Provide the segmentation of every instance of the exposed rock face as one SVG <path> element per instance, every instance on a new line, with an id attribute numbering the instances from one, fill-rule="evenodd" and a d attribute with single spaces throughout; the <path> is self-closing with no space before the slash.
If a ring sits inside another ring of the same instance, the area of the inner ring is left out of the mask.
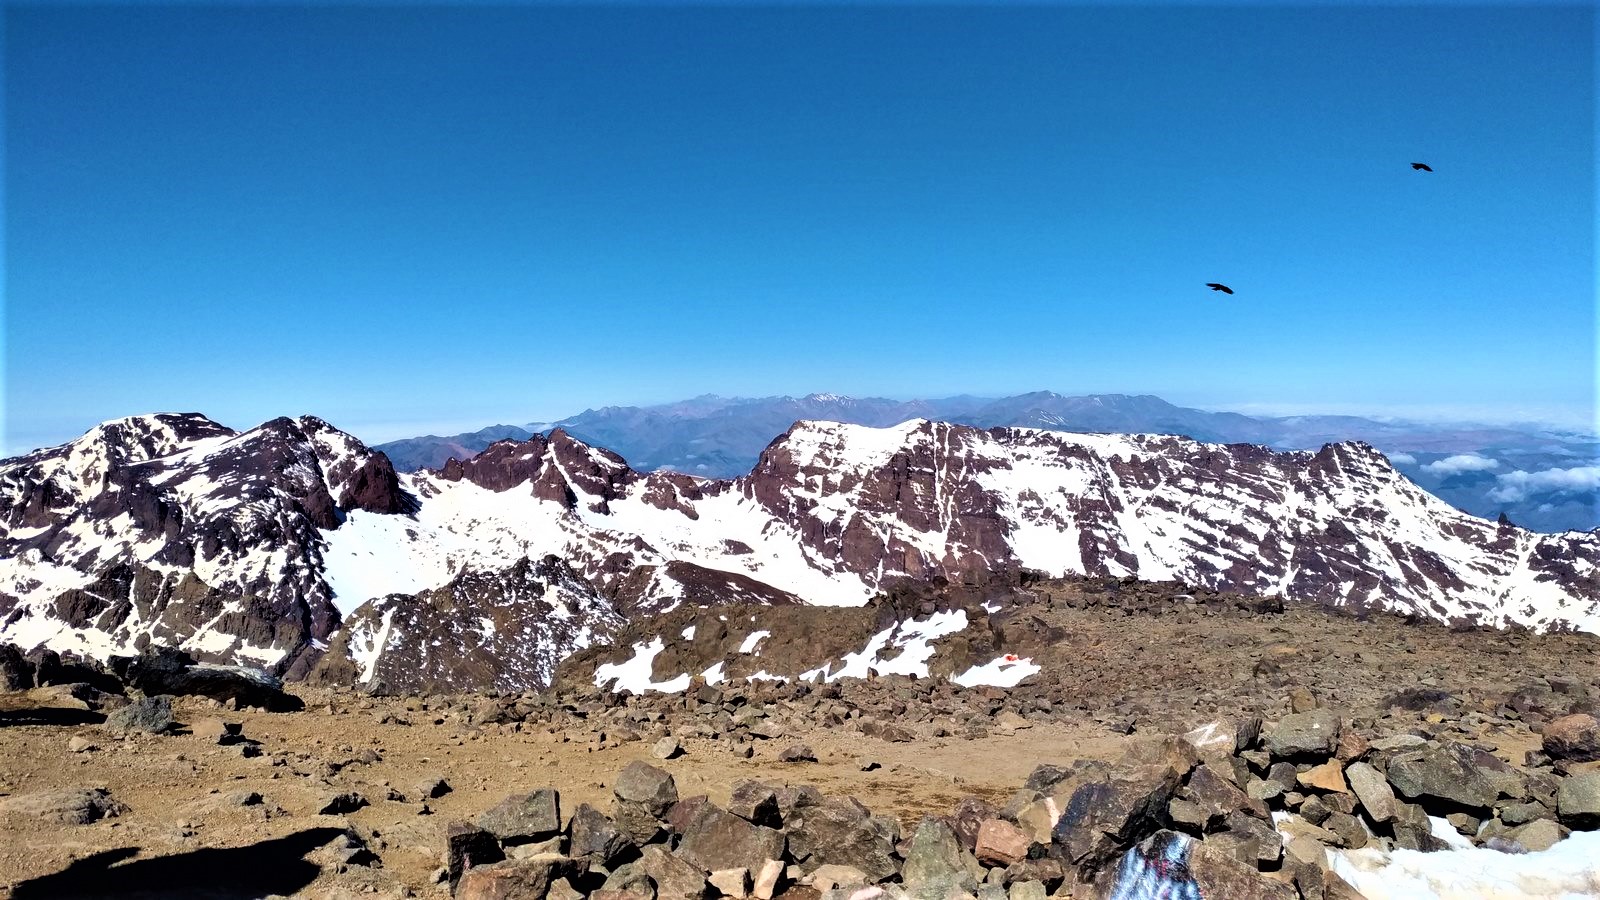
<path id="1" fill-rule="evenodd" d="M 1027 571 L 1182 580 L 1196 587 L 1289 598 L 1362 610 L 1381 606 L 1447 622 L 1600 629 L 1600 535 L 1540 535 L 1466 516 L 1407 482 L 1373 448 L 1354 442 L 1289 453 L 1155 436 L 1080 435 L 1011 428 L 981 429 L 917 420 L 882 429 L 803 421 L 771 443 L 749 476 L 710 482 L 664 471 L 642 476 L 618 456 L 557 431 L 521 442 L 503 441 L 439 471 L 397 476 L 385 457 L 316 418 L 278 419 L 241 434 L 193 414 L 146 416 L 106 423 L 70 444 L 0 463 L 0 640 L 103 657 L 153 644 L 180 646 L 204 661 L 263 665 L 290 676 L 306 675 L 345 614 L 372 603 L 350 626 L 374 638 L 389 612 L 429 640 L 447 633 L 451 586 L 465 572 L 495 577 L 526 560 L 556 556 L 624 619 L 689 603 L 858 604 L 895 585 L 929 578 L 969 584 L 1016 581 Z M 542 657 L 564 655 L 580 642 L 541 622 Z M 329 665 L 354 674 L 359 663 L 348 632 Z M 456 649 L 473 656 L 463 634 Z"/>
<path id="2" fill-rule="evenodd" d="M 536 563 L 525 558 L 500 571 L 463 571 L 443 587 L 413 595 L 393 594 L 368 602 L 355 609 L 311 674 L 314 681 L 360 685 L 377 692 L 520 691 L 546 688 L 558 663 L 573 652 L 612 639 L 624 622 L 610 602 L 599 595 L 564 562 L 551 555 Z"/>
<path id="3" fill-rule="evenodd" d="M 386 459 L 316 417 L 280 418 L 241 434 L 196 414 L 163 414 L 108 421 L 72 443 L 0 462 L 0 637 L 28 648 L 40 643 L 101 658 L 110 653 L 136 651 L 149 643 L 182 647 L 203 660 L 290 669 L 312 641 L 325 639 L 339 619 L 321 569 L 322 533 L 338 528 L 345 513 L 355 510 L 397 515 L 415 507 Z"/>

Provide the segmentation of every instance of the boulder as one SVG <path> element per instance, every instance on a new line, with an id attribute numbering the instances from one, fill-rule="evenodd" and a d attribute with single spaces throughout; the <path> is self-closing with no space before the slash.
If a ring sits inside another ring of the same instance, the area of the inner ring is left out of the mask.
<path id="1" fill-rule="evenodd" d="M 670 760 L 682 755 L 683 751 L 680 742 L 675 738 L 667 736 L 656 741 L 652 748 L 652 757 L 662 760 Z"/>
<path id="2" fill-rule="evenodd" d="M 749 780 L 735 784 L 731 793 L 728 811 L 754 824 L 777 828 L 782 827 L 782 818 L 776 789 L 761 782 Z"/>
<path id="3" fill-rule="evenodd" d="M 745 868 L 734 868 L 712 871 L 708 877 L 708 882 L 723 896 L 738 899 L 748 897 L 750 889 L 750 883 L 749 870 Z"/>
<path id="4" fill-rule="evenodd" d="M 783 861 L 779 859 L 767 859 L 751 872 L 751 888 L 750 895 L 758 900 L 773 900 L 777 893 L 785 868 Z"/>
<path id="5" fill-rule="evenodd" d="M 1544 726 L 1542 738 L 1542 750 L 1553 760 L 1582 761 L 1600 760 L 1600 721 L 1593 715 L 1579 713 L 1555 719 Z"/>
<path id="6" fill-rule="evenodd" d="M 905 862 L 900 874 L 906 891 L 913 897 L 926 898 L 944 898 L 954 894 L 967 895 L 977 891 L 977 881 L 963 862 L 962 852 L 953 830 L 944 821 L 926 816 L 921 820 L 905 852 Z"/>
<path id="7" fill-rule="evenodd" d="M 583 862 L 556 855 L 546 855 L 532 859 L 510 860 L 473 867 L 463 873 L 455 889 L 455 900 L 547 900 L 552 884 L 557 880 L 582 876 L 584 869 Z"/>
<path id="8" fill-rule="evenodd" d="M 443 777 L 435 776 L 428 776 L 416 782 L 412 790 L 412 798 L 418 802 L 442 797 L 453 789 Z"/>
<path id="9" fill-rule="evenodd" d="M 1327 762 L 1297 774 L 1298 784 L 1303 787 L 1328 793 L 1345 793 L 1348 789 L 1341 763 L 1336 759 L 1332 759 Z"/>
<path id="10" fill-rule="evenodd" d="M 185 652 L 172 647 L 151 646 L 136 657 L 111 657 L 109 666 L 123 683 L 147 695 L 207 696 L 221 703 L 231 703 L 238 707 L 257 707 L 274 712 L 298 711 L 305 707 L 299 698 L 285 692 L 281 680 L 258 669 L 198 663 Z"/>
<path id="11" fill-rule="evenodd" d="M 1589 830 L 1600 828 L 1600 772 L 1592 772 L 1585 774 L 1569 776 L 1562 780 L 1557 796 L 1557 812 L 1562 823 L 1576 829 Z"/>
<path id="12" fill-rule="evenodd" d="M 706 873 L 694 865 L 673 855 L 660 845 L 651 845 L 644 848 L 638 864 L 655 886 L 656 900 L 702 900 L 706 893 Z"/>
<path id="13" fill-rule="evenodd" d="M 107 789 L 97 788 L 73 789 L 26 793 L 0 798 L 0 814 L 33 820 L 42 824 L 67 825 L 84 825 L 125 812 L 127 808 L 112 798 Z"/>
<path id="14" fill-rule="evenodd" d="M 1336 714 L 1326 708 L 1317 708 L 1305 712 L 1288 715 L 1266 730 L 1263 739 L 1264 746 L 1273 757 L 1283 759 L 1309 756 L 1326 757 L 1332 755 L 1337 745 L 1341 731 L 1340 721 Z"/>
<path id="15" fill-rule="evenodd" d="M 574 857 L 586 858 L 599 866 L 608 867 L 629 845 L 627 838 L 610 818 L 588 804 L 581 804 L 574 812 L 569 828 L 569 854 Z"/>
<path id="16" fill-rule="evenodd" d="M 172 712 L 170 696 L 149 696 L 132 702 L 108 715 L 104 723 L 104 728 L 113 735 L 124 736 L 134 733 L 162 734 L 172 730 L 176 725 Z"/>
<path id="17" fill-rule="evenodd" d="M 1215 720 L 1202 725 L 1182 735 L 1182 740 L 1189 745 L 1201 756 L 1213 753 L 1228 755 L 1247 750 L 1258 740 L 1262 724 L 1260 718 L 1246 718 L 1237 720 Z"/>
<path id="18" fill-rule="evenodd" d="M 974 850 L 977 861 L 990 866 L 1009 866 L 1026 858 L 1031 841 L 1026 833 L 1012 823 L 996 818 L 990 818 L 983 821 L 977 832 Z"/>
<path id="19" fill-rule="evenodd" d="M 1267 821 L 1241 813 L 1236 812 L 1229 815 L 1222 828 L 1211 833 L 1205 839 L 1206 845 L 1254 867 L 1271 867 L 1282 857 L 1283 837 L 1275 827 Z"/>
<path id="20" fill-rule="evenodd" d="M 962 848 L 971 851 L 975 849 L 978 835 L 984 821 L 1000 816 L 1000 811 L 991 804 L 973 796 L 964 796 L 958 804 L 953 814 L 948 820 Z"/>
<path id="21" fill-rule="evenodd" d="M 0 691 L 22 691 L 34 687 L 34 667 L 17 646 L 9 643 L 0 644 Z"/>
<path id="22" fill-rule="evenodd" d="M 796 744 L 785 748 L 779 755 L 779 761 L 787 763 L 808 762 L 816 762 L 817 758 L 810 746 L 805 744 Z"/>
<path id="23" fill-rule="evenodd" d="M 493 834 L 503 844 L 524 844 L 547 839 L 561 830 L 558 793 L 552 788 L 542 788 L 532 792 L 508 796 L 479 816 L 477 825 Z"/>
<path id="24" fill-rule="evenodd" d="M 825 892 L 837 887 L 862 886 L 866 884 L 866 875 L 855 867 L 835 864 L 828 864 L 817 867 L 805 880 L 814 891 Z"/>
<path id="25" fill-rule="evenodd" d="M 1527 852 L 1540 852 L 1550 848 L 1568 836 L 1569 830 L 1557 823 L 1547 819 L 1541 819 L 1509 830 L 1502 837 L 1514 841 Z"/>
<path id="26" fill-rule="evenodd" d="M 446 869 L 448 881 L 453 892 L 466 871 L 474 867 L 503 861 L 504 855 L 492 834 L 468 822 L 453 822 L 446 826 Z"/>
<path id="27" fill-rule="evenodd" d="M 892 836 L 857 803 L 846 799 L 830 799 L 822 803 L 796 808 L 785 824 L 790 856 L 810 868 L 829 863 L 854 866 L 864 872 L 873 883 L 889 878 L 899 870 L 895 855 L 895 842 Z"/>
<path id="28" fill-rule="evenodd" d="M 351 791 L 326 794 L 319 802 L 317 814 L 326 815 L 342 815 L 350 813 L 369 805 L 369 801 L 359 792 Z"/>
<path id="29" fill-rule="evenodd" d="M 681 840 L 675 852 L 681 858 L 705 871 L 712 871 L 753 867 L 763 860 L 784 857 L 785 837 L 782 831 L 753 824 L 710 803 L 703 804 L 683 830 Z"/>
<path id="30" fill-rule="evenodd" d="M 661 819 L 651 811 L 650 807 L 644 803 L 619 799 L 613 805 L 613 816 L 617 829 L 624 835 L 630 843 L 640 846 L 656 842 L 666 836 Z"/>
<path id="31" fill-rule="evenodd" d="M 1370 764 L 1363 762 L 1356 762 L 1347 767 L 1344 774 L 1352 790 L 1370 819 L 1376 823 L 1385 823 L 1393 820 L 1397 814 L 1395 795 L 1387 779 Z"/>
<path id="32" fill-rule="evenodd" d="M 1427 746 L 1394 755 L 1389 761 L 1387 769 L 1388 780 L 1401 796 L 1427 804 L 1441 801 L 1476 808 L 1491 807 L 1499 795 L 1497 787 L 1472 764 L 1466 754 L 1452 746 Z"/>
<path id="33" fill-rule="evenodd" d="M 1178 783 L 1178 773 L 1169 766 L 1153 765 L 1120 771 L 1109 778 L 1087 782 L 1073 793 L 1052 833 L 1053 849 L 1087 878 L 1117 859 L 1129 847 L 1159 828 Z"/>
<path id="34" fill-rule="evenodd" d="M 1269 811 L 1265 803 L 1250 796 L 1241 790 L 1216 768 L 1207 763 L 1196 767 L 1190 776 L 1188 783 L 1178 792 L 1178 796 L 1195 804 L 1201 818 L 1200 827 L 1204 830 L 1208 830 L 1233 812 L 1240 811 L 1258 818 L 1267 818 Z"/>
<path id="35" fill-rule="evenodd" d="M 621 800 L 641 804 L 654 816 L 658 818 L 664 815 L 673 803 L 679 799 L 674 779 L 670 773 L 641 761 L 634 761 L 619 774 L 614 789 L 615 795 Z"/>

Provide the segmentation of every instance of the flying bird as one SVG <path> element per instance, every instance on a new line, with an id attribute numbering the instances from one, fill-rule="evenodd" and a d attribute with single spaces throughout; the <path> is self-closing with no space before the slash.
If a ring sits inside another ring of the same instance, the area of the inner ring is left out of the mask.
<path id="1" fill-rule="evenodd" d="M 1411 166 L 1413 170 L 1417 170 L 1429 172 L 1433 172 L 1430 166 L 1421 162 L 1413 162 Z"/>
<path id="2" fill-rule="evenodd" d="M 1205 285 L 1213 291 L 1220 291 L 1231 295 L 1235 292 L 1227 286 L 1219 283 L 1208 283 Z"/>

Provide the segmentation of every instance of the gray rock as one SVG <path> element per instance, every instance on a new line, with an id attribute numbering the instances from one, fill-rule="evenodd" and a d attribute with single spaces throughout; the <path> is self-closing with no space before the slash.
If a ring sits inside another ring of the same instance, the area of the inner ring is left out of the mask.
<path id="1" fill-rule="evenodd" d="M 1345 775 L 1353 792 L 1370 819 L 1377 823 L 1391 822 L 1397 816 L 1396 798 L 1388 780 L 1370 764 L 1358 761 L 1346 768 Z"/>
<path id="2" fill-rule="evenodd" d="M 805 744 L 796 744 L 785 748 L 779 755 L 779 760 L 786 763 L 807 762 L 814 762 L 818 759 L 810 746 Z"/>
<path id="3" fill-rule="evenodd" d="M 1328 756 L 1332 754 L 1337 744 L 1341 728 L 1339 717 L 1328 709 L 1319 708 L 1286 716 L 1266 731 L 1263 737 L 1264 748 L 1276 758 L 1292 758 L 1306 756 Z"/>
<path id="4" fill-rule="evenodd" d="M 173 718 L 170 696 L 161 695 L 146 697 L 132 702 L 108 715 L 104 723 L 105 729 L 113 735 L 124 736 L 133 733 L 161 734 L 172 730 L 176 724 Z"/>
<path id="5" fill-rule="evenodd" d="M 1046 887 L 1042 882 L 1033 880 L 1015 881 L 1010 884 L 1007 895 L 1009 900 L 1046 900 L 1048 895 Z"/>
<path id="6" fill-rule="evenodd" d="M 1500 820 L 1508 826 L 1517 826 L 1541 819 L 1553 819 L 1556 815 L 1545 805 L 1537 801 L 1530 801 L 1521 803 L 1508 804 L 1499 810 Z"/>
<path id="7" fill-rule="evenodd" d="M 863 871 L 873 883 L 889 878 L 899 870 L 895 855 L 895 843 L 860 805 L 849 799 L 833 798 L 817 804 L 796 807 L 791 815 L 785 818 L 785 828 L 791 857 L 811 868 L 824 864 L 851 865 Z"/>
<path id="8" fill-rule="evenodd" d="M 680 742 L 675 738 L 667 736 L 656 741 L 652 748 L 652 757 L 662 760 L 670 760 L 682 755 L 683 751 Z"/>
<path id="9" fill-rule="evenodd" d="M 542 788 L 529 793 L 509 796 L 479 816 L 478 825 L 493 834 L 503 844 L 519 844 L 543 840 L 560 831 L 559 794 L 552 788 Z"/>
<path id="10" fill-rule="evenodd" d="M 778 830 L 754 824 L 708 803 L 701 806 L 685 827 L 676 852 L 679 857 L 705 871 L 758 867 L 762 860 L 784 857 L 785 835 Z"/>
<path id="11" fill-rule="evenodd" d="M 1592 830 L 1600 827 L 1600 771 L 1570 776 L 1562 780 L 1557 797 L 1558 814 L 1562 823 L 1579 830 Z"/>
<path id="12" fill-rule="evenodd" d="M 588 804 L 581 804 L 574 813 L 569 828 L 570 839 L 569 854 L 574 857 L 584 857 L 601 866 L 608 867 L 628 846 L 627 838 L 610 818 Z"/>
<path id="13" fill-rule="evenodd" d="M 1514 841 L 1528 852 L 1539 852 L 1548 849 L 1567 837 L 1571 831 L 1555 822 L 1547 819 L 1541 819 L 1512 829 L 1504 834 L 1504 838 Z"/>
<path id="14" fill-rule="evenodd" d="M 1118 858 L 1126 849 L 1158 829 L 1180 779 L 1175 769 L 1164 765 L 1149 765 L 1120 771 L 1108 778 L 1091 781 L 1075 790 L 1051 833 L 1052 843 L 1059 847 L 1063 859 L 1088 878 Z"/>
<path id="15" fill-rule="evenodd" d="M 660 845 L 652 845 L 644 848 L 639 864 L 654 884 L 657 900 L 702 900 L 706 892 L 706 873 L 688 862 L 672 855 Z"/>
<path id="16" fill-rule="evenodd" d="M 1450 747 L 1424 747 L 1399 753 L 1390 759 L 1387 771 L 1389 781 L 1401 796 L 1421 802 L 1441 801 L 1479 808 L 1492 806 L 1499 794 L 1497 787 L 1473 765 L 1465 753 Z"/>
<path id="17" fill-rule="evenodd" d="M 905 862 L 901 874 L 905 889 L 912 895 L 918 897 L 941 898 L 957 893 L 967 895 L 977 891 L 977 881 L 967 869 L 963 861 L 962 850 L 952 829 L 942 821 L 925 817 L 920 822 L 905 853 Z"/>
<path id="18" fill-rule="evenodd" d="M 622 800 L 641 804 L 657 817 L 663 816 L 671 805 L 679 799 L 673 776 L 666 771 L 640 761 L 634 761 L 619 774 L 614 789 L 615 796 Z"/>
<path id="19" fill-rule="evenodd" d="M 1600 760 L 1600 721 L 1590 714 L 1578 713 L 1557 718 L 1544 726 L 1542 737 L 1542 749 L 1552 760 L 1584 761 Z"/>
<path id="20" fill-rule="evenodd" d="M 777 828 L 782 827 L 782 818 L 776 789 L 761 782 L 749 780 L 736 783 L 731 793 L 728 811 L 754 824 Z"/>
<path id="21" fill-rule="evenodd" d="M 661 819 L 651 811 L 650 807 L 645 803 L 618 799 L 613 806 L 613 818 L 619 831 L 634 845 L 641 846 L 652 843 L 667 837 Z"/>

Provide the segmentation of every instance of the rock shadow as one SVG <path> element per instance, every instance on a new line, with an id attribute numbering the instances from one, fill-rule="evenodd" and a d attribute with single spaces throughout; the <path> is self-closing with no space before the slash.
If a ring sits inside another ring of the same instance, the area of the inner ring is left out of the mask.
<path id="1" fill-rule="evenodd" d="M 21 726 L 72 726 L 104 723 L 105 714 L 87 710 L 57 707 L 37 707 L 18 709 L 0 710 L 0 727 Z"/>
<path id="2" fill-rule="evenodd" d="M 125 862 L 140 852 L 138 847 L 127 847 L 101 852 L 71 863 L 64 871 L 17 883 L 11 896 L 16 900 L 42 900 L 46 898 L 182 898 L 186 900 L 250 900 L 268 895 L 293 895 L 311 883 L 322 869 L 302 857 L 344 833 L 341 829 L 326 827 L 309 829 L 244 847 L 202 849 L 179 854 Z"/>

